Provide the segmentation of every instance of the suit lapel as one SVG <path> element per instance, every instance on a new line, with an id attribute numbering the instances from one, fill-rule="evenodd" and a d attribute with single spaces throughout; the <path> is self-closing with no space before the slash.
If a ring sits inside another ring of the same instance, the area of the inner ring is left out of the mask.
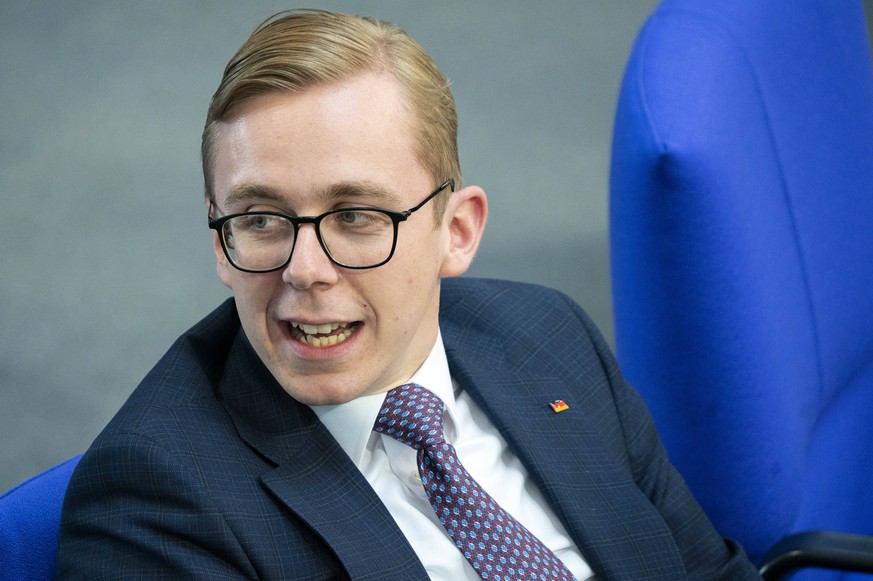
<path id="1" fill-rule="evenodd" d="M 427 574 L 411 547 L 378 497 L 358 470 L 324 427 L 320 425 L 299 454 L 284 461 L 281 466 L 263 476 L 263 481 L 276 497 L 320 535 L 335 553 L 352 579 L 427 579 Z"/>
<path id="2" fill-rule="evenodd" d="M 573 401 L 572 391 L 559 379 L 539 374 L 518 374 L 509 366 L 482 366 L 484 358 L 464 356 L 447 345 L 447 353 L 453 377 L 484 411 L 516 454 L 599 578 L 649 579 L 654 560 L 660 569 L 665 561 L 672 564 L 678 578 L 684 577 L 684 567 L 671 533 L 658 512 L 635 484 L 625 463 L 618 460 L 586 417 L 584 401 Z M 571 409 L 556 414 L 548 404 L 559 399 L 568 400 Z M 632 528 L 626 527 L 628 522 L 636 523 Z"/>
<path id="3" fill-rule="evenodd" d="M 277 499 L 316 532 L 332 550 L 352 579 L 426 579 L 427 575 L 413 550 L 383 504 L 364 477 L 310 408 L 299 403 L 285 393 L 255 354 L 240 332 L 230 352 L 220 388 L 220 396 L 242 439 L 274 466 L 262 475 L 262 481 Z"/>

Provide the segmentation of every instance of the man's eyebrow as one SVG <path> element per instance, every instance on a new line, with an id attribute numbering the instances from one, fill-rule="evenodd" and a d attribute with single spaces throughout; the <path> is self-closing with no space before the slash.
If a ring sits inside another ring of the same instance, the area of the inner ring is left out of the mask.
<path id="1" fill-rule="evenodd" d="M 277 202 L 284 199 L 276 189 L 266 185 L 258 184 L 240 184 L 231 189 L 225 199 L 225 207 L 232 208 L 250 201 L 268 201 Z"/>
<path id="2" fill-rule="evenodd" d="M 402 200 L 402 196 L 396 191 L 380 185 L 370 182 L 339 182 L 328 187 L 324 190 L 323 194 L 326 199 L 333 201 L 351 200 L 358 199 L 364 200 L 368 203 L 377 203 L 390 206 L 398 204 Z"/>
<path id="3" fill-rule="evenodd" d="M 400 203 L 402 196 L 392 189 L 370 182 L 347 181 L 332 184 L 319 191 L 318 195 L 328 202 L 336 203 L 342 201 L 358 201 L 362 203 L 392 206 Z M 230 190 L 225 199 L 225 208 L 232 210 L 248 202 L 268 202 L 288 204 L 289 196 L 281 194 L 279 190 L 269 185 L 248 183 L 237 185 Z"/>

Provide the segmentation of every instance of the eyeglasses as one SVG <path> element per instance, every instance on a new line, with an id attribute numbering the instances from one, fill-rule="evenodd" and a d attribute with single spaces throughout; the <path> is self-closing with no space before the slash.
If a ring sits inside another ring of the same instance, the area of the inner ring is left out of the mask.
<path id="1" fill-rule="evenodd" d="M 330 260 L 336 265 L 351 269 L 368 269 L 383 265 L 391 259 L 396 247 L 399 223 L 406 220 L 448 186 L 454 192 L 454 180 L 448 179 L 417 205 L 405 211 L 396 211 L 365 207 L 352 207 L 329 211 L 317 216 L 291 216 L 276 212 L 252 212 L 233 214 L 209 220 L 208 227 L 217 231 L 225 254 L 231 264 L 239 270 L 252 273 L 264 273 L 282 269 L 290 262 L 301 224 L 313 224 L 319 243 Z"/>

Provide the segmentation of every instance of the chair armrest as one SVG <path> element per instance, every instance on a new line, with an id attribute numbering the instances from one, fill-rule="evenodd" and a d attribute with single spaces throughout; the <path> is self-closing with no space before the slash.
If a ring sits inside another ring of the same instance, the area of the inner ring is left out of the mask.
<path id="1" fill-rule="evenodd" d="M 774 580 L 797 569 L 809 567 L 857 572 L 873 573 L 873 536 L 827 531 L 808 531 L 787 536 L 773 546 L 762 559 L 759 571 L 765 580 Z"/>

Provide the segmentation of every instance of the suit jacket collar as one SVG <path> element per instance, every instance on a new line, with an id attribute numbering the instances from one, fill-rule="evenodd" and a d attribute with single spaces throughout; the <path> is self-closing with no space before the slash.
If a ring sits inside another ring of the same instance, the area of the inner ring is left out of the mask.
<path id="1" fill-rule="evenodd" d="M 570 390 L 565 382 L 542 367 L 534 370 L 525 365 L 525 354 L 495 347 L 486 334 L 445 323 L 442 329 L 452 376 L 486 414 L 516 454 L 599 578 L 616 579 L 652 579 L 652 563 L 675 570 L 675 578 L 686 577 L 684 565 L 671 532 L 656 509 L 635 484 L 626 464 L 617 461 L 607 444 L 587 420 L 583 401 L 572 401 L 579 389 Z M 571 407 L 566 412 L 555 413 L 548 403 L 559 399 L 567 401 Z M 578 378 L 582 382 L 607 381 L 604 373 Z M 624 523 L 631 519 L 648 525 L 629 530 Z"/>
<path id="2" fill-rule="evenodd" d="M 232 417 L 241 439 L 275 465 L 281 464 L 289 458 L 293 458 L 311 446 L 311 440 L 318 435 L 320 423 L 310 408 L 297 402 L 284 391 L 257 355 L 240 328 L 229 352 L 225 369 L 219 388 L 219 397 Z"/>
<path id="3" fill-rule="evenodd" d="M 598 578 L 613 579 L 645 579 L 648 568 L 647 559 L 659 554 L 644 547 L 631 546 L 620 550 L 617 545 L 628 543 L 628 531 L 621 528 L 615 504 L 623 504 L 622 510 L 650 510 L 636 487 L 628 484 L 628 477 L 612 458 L 592 459 L 589 465 L 596 466 L 597 470 L 589 470 L 580 459 L 580 448 L 587 451 L 606 450 L 598 441 L 600 435 L 589 429 L 584 419 L 584 410 L 578 409 L 559 380 L 547 376 L 525 377 L 506 369 L 490 369 L 486 378 L 482 370 L 471 367 L 457 351 L 449 350 L 448 354 L 453 376 L 486 414 L 516 454 Z M 547 403 L 558 399 L 570 400 L 570 411 L 554 413 Z M 685 572 L 674 546 L 672 550 L 679 561 L 677 571 Z M 661 540 L 672 542 L 666 529 Z M 612 555 L 621 555 L 620 560 L 613 562 Z M 660 546 L 656 550 L 663 553 L 664 547 Z"/>
<path id="4" fill-rule="evenodd" d="M 219 389 L 220 397 L 233 420 L 241 439 L 274 466 L 265 470 L 261 480 L 277 499 L 318 533 L 336 555 L 351 578 L 380 580 L 393 578 L 426 579 L 427 575 L 410 545 L 372 488 L 311 409 L 290 397 L 275 380 L 240 331 L 229 354 Z M 381 542 L 385 549 L 368 552 L 369 558 L 361 559 L 359 547 Z"/>

